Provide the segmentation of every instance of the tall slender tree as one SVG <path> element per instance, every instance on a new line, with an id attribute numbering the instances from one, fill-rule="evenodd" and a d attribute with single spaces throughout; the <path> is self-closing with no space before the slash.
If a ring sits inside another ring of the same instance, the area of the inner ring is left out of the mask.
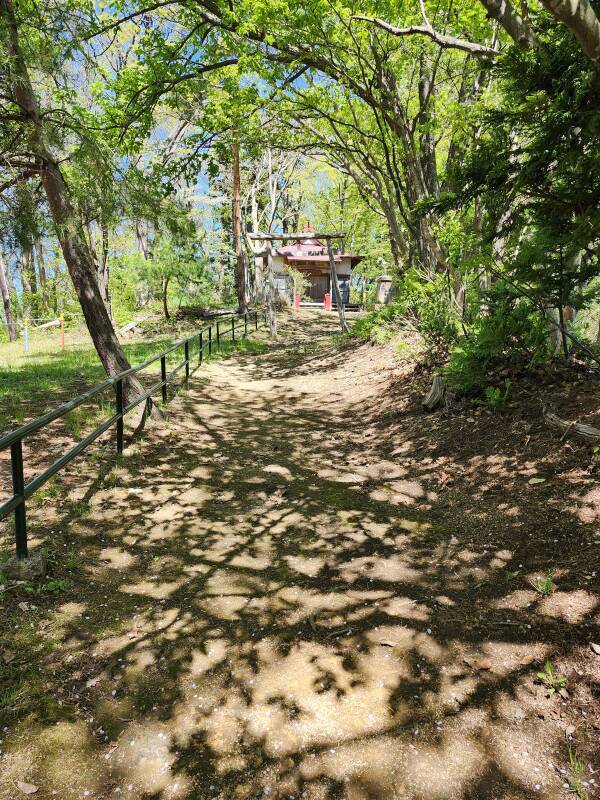
<path id="1" fill-rule="evenodd" d="M 6 323 L 9 341 L 15 341 L 17 337 L 16 328 L 11 306 L 7 275 L 7 270 L 2 251 L 0 249 L 0 295 L 2 299 Z"/>

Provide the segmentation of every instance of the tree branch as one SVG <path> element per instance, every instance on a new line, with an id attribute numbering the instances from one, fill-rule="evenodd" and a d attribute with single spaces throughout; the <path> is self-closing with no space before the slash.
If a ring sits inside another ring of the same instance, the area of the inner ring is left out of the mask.
<path id="1" fill-rule="evenodd" d="M 88 41 L 97 36 L 117 28 L 123 24 L 158 9 L 173 5 L 178 5 L 180 0 L 161 0 L 145 7 L 137 10 L 113 22 L 95 30 L 83 37 L 83 41 Z"/>
<path id="2" fill-rule="evenodd" d="M 496 20 L 509 35 L 518 46 L 525 50 L 527 50 L 537 45 L 537 39 L 530 26 L 515 10 L 508 0 L 480 0 L 481 4 L 485 7 L 489 17 Z"/>
<path id="3" fill-rule="evenodd" d="M 498 51 L 487 46 L 454 37 L 441 34 L 435 31 L 432 26 L 426 23 L 422 25 L 414 25 L 403 28 L 399 28 L 390 24 L 379 18 L 360 15 L 354 15 L 351 19 L 366 21 L 383 29 L 395 36 L 401 37 L 415 35 L 422 35 L 427 37 L 443 48 L 449 48 L 461 50 L 477 57 L 481 57 L 494 58 L 498 53 Z"/>

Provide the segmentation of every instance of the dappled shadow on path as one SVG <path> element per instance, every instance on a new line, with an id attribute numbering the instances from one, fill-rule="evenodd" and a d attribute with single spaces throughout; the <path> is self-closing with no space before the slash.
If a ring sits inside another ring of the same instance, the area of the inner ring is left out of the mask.
<path id="1" fill-rule="evenodd" d="M 557 743 L 564 737 L 558 723 L 544 739 L 536 735 L 542 708 L 552 709 L 533 682 L 536 659 L 557 658 L 587 640 L 597 605 L 588 589 L 561 599 L 514 586 L 528 525 L 521 515 L 505 515 L 501 526 L 489 528 L 473 519 L 447 521 L 425 464 L 411 471 L 389 455 L 390 443 L 362 439 L 378 389 L 368 382 L 369 366 L 345 368 L 351 351 L 319 346 L 306 332 L 331 333 L 332 321 L 319 315 L 305 320 L 266 356 L 243 355 L 210 367 L 175 404 L 167 426 L 156 430 L 116 468 L 114 481 L 91 478 L 72 493 L 72 499 L 90 502 L 90 516 L 69 527 L 70 542 L 82 542 L 81 577 L 74 597 L 57 605 L 52 632 L 64 642 L 60 656 L 54 653 L 55 691 L 77 692 L 78 718 L 38 731 L 28 753 L 34 765 L 31 777 L 47 795 L 137 798 L 306 798 L 310 800 L 420 798 L 558 798 L 561 785 L 555 762 Z M 6 769 L 19 770 L 17 755 Z"/>

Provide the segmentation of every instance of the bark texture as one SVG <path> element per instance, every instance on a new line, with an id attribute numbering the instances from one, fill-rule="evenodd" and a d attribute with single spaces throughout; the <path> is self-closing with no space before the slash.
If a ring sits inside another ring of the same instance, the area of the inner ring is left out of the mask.
<path id="1" fill-rule="evenodd" d="M 441 404 L 444 399 L 446 392 L 446 382 L 444 377 L 440 375 L 436 375 L 433 380 L 431 388 L 427 396 L 423 401 L 422 404 L 427 410 L 431 411 Z"/>
<path id="2" fill-rule="evenodd" d="M 558 20 L 568 27 L 575 36 L 584 52 L 596 68 L 600 67 L 600 21 L 589 0 L 541 0 L 544 7 Z"/>
<path id="3" fill-rule="evenodd" d="M 560 418 L 552 412 L 545 413 L 545 419 L 548 425 L 563 432 L 563 438 L 568 435 L 572 435 L 585 440 L 590 443 L 595 444 L 600 442 L 600 429 L 584 423 L 573 422 L 569 422 Z"/>
<path id="4" fill-rule="evenodd" d="M 7 277 L 6 267 L 2 253 L 0 251 L 0 294 L 2 298 L 3 305 L 8 333 L 9 341 L 15 341 L 17 337 L 15 324 L 10 302 L 10 298 Z"/>
<path id="5" fill-rule="evenodd" d="M 534 33 L 528 23 L 515 9 L 508 0 L 480 0 L 481 4 L 485 7 L 489 17 L 496 20 L 515 42 L 517 45 L 526 50 L 536 46 L 537 40 Z"/>

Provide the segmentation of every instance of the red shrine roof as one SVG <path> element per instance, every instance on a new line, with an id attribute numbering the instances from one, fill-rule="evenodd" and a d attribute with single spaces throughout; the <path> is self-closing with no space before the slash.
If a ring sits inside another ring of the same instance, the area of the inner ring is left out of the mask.
<path id="1" fill-rule="evenodd" d="M 328 255 L 326 243 L 316 238 L 310 238 L 308 239 L 300 239 L 281 247 L 276 250 L 277 255 L 283 256 L 285 262 L 290 264 L 311 263 L 328 263 Z M 350 259 L 353 266 L 363 260 L 364 256 L 359 256 L 348 253 L 334 253 L 334 262 L 340 262 L 343 258 Z M 309 222 L 305 227 L 303 233 L 309 233 L 313 232 L 312 226 Z"/>

